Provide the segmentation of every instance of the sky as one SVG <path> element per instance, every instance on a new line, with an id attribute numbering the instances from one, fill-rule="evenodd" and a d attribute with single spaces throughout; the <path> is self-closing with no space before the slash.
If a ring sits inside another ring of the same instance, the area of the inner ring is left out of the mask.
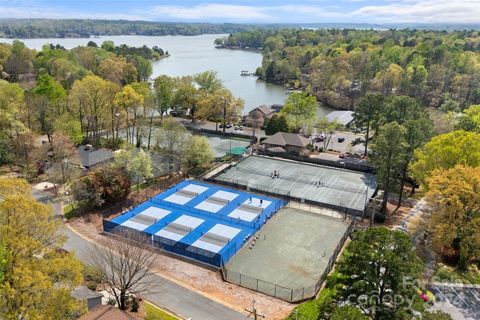
<path id="1" fill-rule="evenodd" d="M 238 0 L 234 1 L 168 0 L 163 1 L 143 0 L 6 0 L 0 0 L 0 18 L 78 18 L 144 20 L 153 21 L 209 22 L 216 23 L 228 22 L 239 23 L 364 23 L 387 24 L 405 23 L 438 24 L 480 24 L 480 0 L 289 0 Z"/>

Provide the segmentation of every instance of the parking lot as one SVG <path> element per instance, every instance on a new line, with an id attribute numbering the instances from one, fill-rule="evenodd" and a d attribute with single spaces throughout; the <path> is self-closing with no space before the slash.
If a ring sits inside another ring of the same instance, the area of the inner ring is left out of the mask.
<path id="1" fill-rule="evenodd" d="M 480 319 L 480 287 L 471 285 L 472 286 L 454 284 L 450 285 L 442 285 L 436 284 L 429 287 L 429 290 L 434 294 L 436 299 L 434 304 L 434 308 L 449 313 L 456 320 L 476 320 Z"/>
<path id="2" fill-rule="evenodd" d="M 349 152 L 350 153 L 356 153 L 362 155 L 364 154 L 364 145 L 362 144 L 352 146 L 352 142 L 357 139 L 363 139 L 365 135 L 361 134 L 356 134 L 351 132 L 343 131 L 338 132 L 334 133 L 327 148 L 327 149 L 331 149 L 343 153 Z M 317 142 L 313 145 L 319 148 L 323 148 L 325 143 L 321 142 Z M 339 142 L 339 138 L 343 139 L 345 141 Z"/>

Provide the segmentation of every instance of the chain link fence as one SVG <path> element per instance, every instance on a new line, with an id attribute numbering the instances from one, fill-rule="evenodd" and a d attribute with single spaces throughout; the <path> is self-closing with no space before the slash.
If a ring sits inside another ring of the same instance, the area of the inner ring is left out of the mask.
<path id="1" fill-rule="evenodd" d="M 329 259 L 325 268 L 320 278 L 314 285 L 300 288 L 289 288 L 263 280 L 252 277 L 230 270 L 226 267 L 222 268 L 222 273 L 224 280 L 252 290 L 290 302 L 297 302 L 305 300 L 315 296 L 318 293 L 327 277 L 333 268 L 336 260 L 346 241 L 356 227 L 356 219 L 353 218 Z"/>

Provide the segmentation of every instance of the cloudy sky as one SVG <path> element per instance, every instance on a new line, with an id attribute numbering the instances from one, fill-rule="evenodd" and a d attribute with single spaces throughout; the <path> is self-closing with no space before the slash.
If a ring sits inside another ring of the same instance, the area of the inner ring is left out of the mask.
<path id="1" fill-rule="evenodd" d="M 480 23 L 480 0 L 289 0 L 241 0 L 231 1 L 165 0 L 161 1 L 143 0 L 7 0 L 0 0 L 0 18 L 97 18 L 159 21 L 210 22 L 295 23 L 324 23 L 328 22 L 375 23 L 431 23 L 474 24 Z"/>

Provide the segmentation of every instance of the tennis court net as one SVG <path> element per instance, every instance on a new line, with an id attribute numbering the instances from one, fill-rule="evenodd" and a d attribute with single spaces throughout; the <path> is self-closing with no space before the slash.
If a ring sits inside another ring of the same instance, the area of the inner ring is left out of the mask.
<path id="1" fill-rule="evenodd" d="M 130 221 L 146 225 L 151 225 L 155 223 L 158 220 L 154 218 L 146 215 L 138 214 L 137 215 L 131 218 Z"/>
<path id="2" fill-rule="evenodd" d="M 227 243 L 230 242 L 230 239 L 227 237 L 213 233 L 208 232 L 204 234 L 204 237 L 219 241 L 223 243 Z"/>
<path id="3" fill-rule="evenodd" d="M 243 209 L 250 212 L 259 213 L 263 211 L 263 208 L 258 206 L 251 205 L 251 204 L 244 203 L 240 205 L 241 209 Z"/>
<path id="4" fill-rule="evenodd" d="M 222 205 L 225 205 L 229 203 L 230 201 L 231 200 L 220 198 L 221 197 L 211 196 L 207 199 L 210 201 L 218 203 Z"/>
<path id="5" fill-rule="evenodd" d="M 295 182 L 300 182 L 305 184 L 309 184 L 313 186 L 317 186 L 320 188 L 328 188 L 335 189 L 341 191 L 356 193 L 360 193 L 365 192 L 366 188 L 362 190 L 362 188 L 353 188 L 343 187 L 339 185 L 326 184 L 321 181 L 313 179 L 305 179 L 290 175 L 284 175 L 281 171 L 279 177 L 275 179 L 281 179 L 290 181 Z M 250 173 L 255 175 L 264 176 L 270 177 L 270 173 L 265 172 L 261 170 L 250 169 L 244 168 L 239 169 L 244 172 Z"/>
<path id="6" fill-rule="evenodd" d="M 192 231 L 192 229 L 191 227 L 180 224 L 173 222 L 169 224 L 168 224 L 165 229 L 168 231 L 171 231 L 178 234 L 186 234 Z M 179 232 L 174 232 L 177 231 Z"/>
<path id="7" fill-rule="evenodd" d="M 199 193 L 183 189 L 181 189 L 177 191 L 178 194 L 187 196 L 188 197 L 197 197 Z"/>

